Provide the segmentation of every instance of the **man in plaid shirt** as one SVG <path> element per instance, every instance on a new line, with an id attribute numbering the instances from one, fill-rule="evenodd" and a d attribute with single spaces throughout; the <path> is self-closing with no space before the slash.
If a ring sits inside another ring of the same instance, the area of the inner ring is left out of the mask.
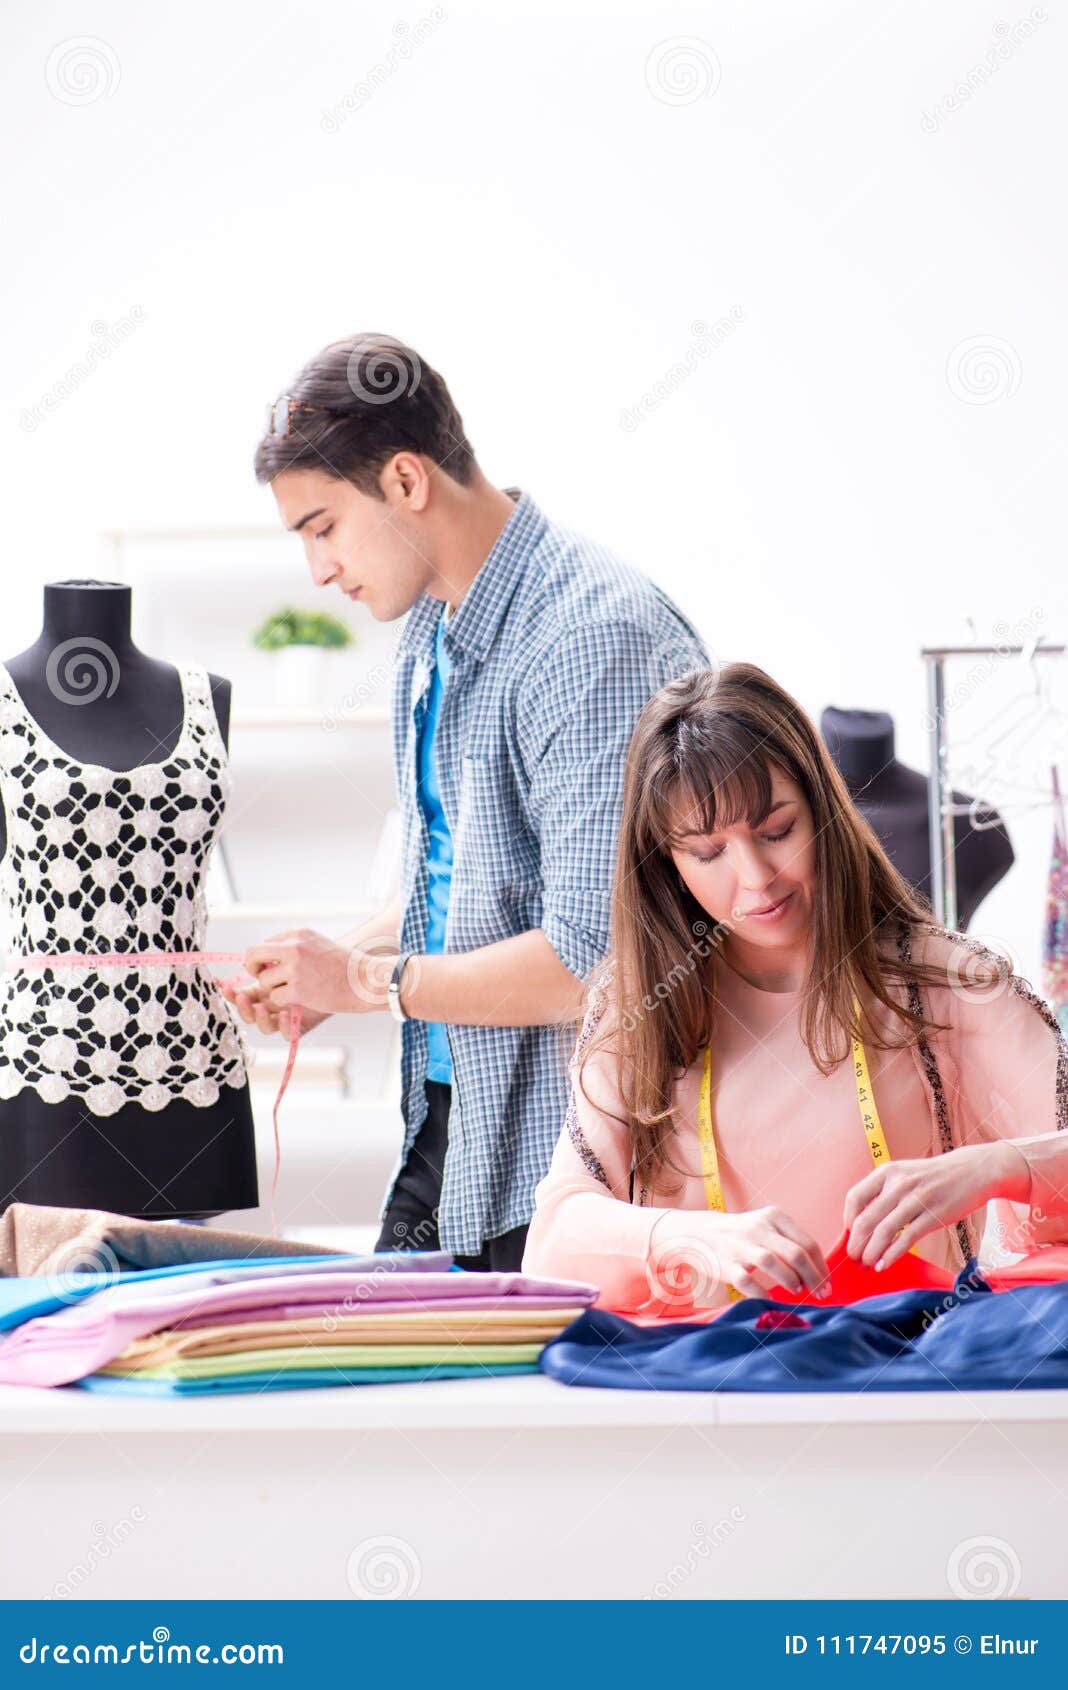
<path id="1" fill-rule="evenodd" d="M 662 591 L 598 547 L 552 524 L 525 491 L 497 489 L 481 474 L 444 381 L 410 348 L 383 336 L 365 335 L 327 347 L 274 407 L 256 456 L 257 477 L 270 483 L 286 526 L 303 535 L 313 579 L 359 598 L 379 620 L 409 615 L 399 645 L 393 693 L 393 732 L 403 836 L 400 897 L 377 918 L 339 942 L 308 931 L 277 936 L 247 952 L 256 988 L 229 993 L 247 1021 L 287 1032 L 287 1006 L 301 1004 L 307 1026 L 332 1013 L 392 1010 L 402 1020 L 403 1149 L 384 1206 L 378 1248 L 444 1248 L 464 1267 L 518 1269 L 536 1186 L 547 1170 L 567 1103 L 566 1048 L 560 1025 L 582 1012 L 585 979 L 608 949 L 611 888 L 626 749 L 641 706 L 668 679 L 710 662 L 699 636 Z"/>

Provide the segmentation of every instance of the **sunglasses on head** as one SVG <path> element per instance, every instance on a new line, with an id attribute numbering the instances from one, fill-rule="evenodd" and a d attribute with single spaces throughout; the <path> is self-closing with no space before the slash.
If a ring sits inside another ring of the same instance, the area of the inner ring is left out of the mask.
<path id="1" fill-rule="evenodd" d="M 293 432 L 293 412 L 300 410 L 314 411 L 337 415 L 341 413 L 334 408 L 293 399 L 284 394 L 268 407 L 266 432 L 269 437 L 286 438 Z"/>

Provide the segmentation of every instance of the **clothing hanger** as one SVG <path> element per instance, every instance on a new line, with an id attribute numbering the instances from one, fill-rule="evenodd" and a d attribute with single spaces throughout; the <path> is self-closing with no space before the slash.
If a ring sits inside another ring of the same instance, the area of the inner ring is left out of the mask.
<path id="1" fill-rule="evenodd" d="M 1018 816 L 1048 809 L 1053 805 L 1053 799 L 1048 796 L 1031 803 L 999 803 L 997 817 L 992 819 L 988 817 L 981 819 L 977 818 L 972 821 L 972 831 L 981 832 L 998 826 L 1005 817 Z M 950 814 L 972 814 L 969 806 L 956 806 Z"/>
<path id="2" fill-rule="evenodd" d="M 1054 822 L 1056 834 L 1062 849 L 1068 850 L 1068 816 L 1060 786 L 1058 765 L 1054 763 L 1051 768 L 1051 781 L 1055 811 Z"/>
<path id="3" fill-rule="evenodd" d="M 988 767 L 996 770 L 998 748 L 1007 747 L 1013 739 L 1023 734 L 1032 739 L 1039 723 L 1064 726 L 1068 719 L 1068 715 L 1056 705 L 1051 696 L 1048 670 L 1039 668 L 1036 660 L 1042 653 L 1041 637 L 1033 637 L 1024 646 L 1020 656 L 1031 684 L 1029 693 L 1011 701 L 1009 708 L 1022 711 L 1005 727 L 1005 709 L 999 711 L 997 721 L 1003 724 L 1000 732 L 991 737 L 987 730 L 993 723 L 981 726 L 968 733 L 954 735 L 958 747 L 979 739 Z"/>
<path id="4" fill-rule="evenodd" d="M 1008 767 L 1023 760 L 1024 745 L 1020 746 L 1021 757 L 1013 757 L 1012 745 L 1023 736 L 1026 746 L 1033 747 L 1044 733 L 1051 730 L 1062 737 L 1068 726 L 1068 714 L 1055 703 L 1051 695 L 1049 670 L 1038 667 L 1037 659 L 1041 652 L 1041 638 L 1031 638 L 1020 655 L 1028 670 L 1032 685 L 1022 713 L 1010 725 L 983 744 L 983 767 L 976 763 L 959 765 L 957 777 L 962 783 L 1005 793 L 1004 797 L 971 800 L 968 805 L 950 805 L 946 813 L 969 816 L 973 829 L 980 831 L 997 826 L 997 816 L 979 812 L 996 810 L 1002 814 L 1027 812 L 1046 807 L 1053 801 L 1048 783 L 1048 764 L 1041 776 L 1033 766 L 1022 780 L 1017 773 L 1008 773 Z M 965 738 L 964 743 L 982 733 L 981 728 Z"/>

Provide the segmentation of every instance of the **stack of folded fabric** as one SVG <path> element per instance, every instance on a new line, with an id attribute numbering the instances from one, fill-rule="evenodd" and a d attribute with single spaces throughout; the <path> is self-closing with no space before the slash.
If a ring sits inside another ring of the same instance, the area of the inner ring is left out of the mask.
<path id="1" fill-rule="evenodd" d="M 45 1386 L 76 1384 L 91 1390 L 148 1395 L 189 1394 L 389 1382 L 536 1372 L 542 1348 L 597 1298 L 595 1287 L 564 1281 L 535 1279 L 518 1273 L 462 1272 L 440 1253 L 404 1252 L 363 1257 L 318 1255 L 307 1259 L 199 1262 L 119 1275 L 76 1276 L 91 1283 L 75 1295 L 42 1278 L 0 1281 L 0 1383 Z"/>

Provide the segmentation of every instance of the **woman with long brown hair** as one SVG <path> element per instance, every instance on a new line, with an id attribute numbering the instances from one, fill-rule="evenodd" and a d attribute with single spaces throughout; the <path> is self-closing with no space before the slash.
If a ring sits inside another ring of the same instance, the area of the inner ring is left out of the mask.
<path id="1" fill-rule="evenodd" d="M 638 721 L 628 757 L 613 899 L 611 952 L 593 982 L 589 1009 L 571 1062 L 572 1100 L 528 1237 L 523 1269 L 591 1280 L 609 1305 L 631 1309 L 678 1300 L 679 1278 L 697 1303 L 826 1288 L 826 1251 L 846 1230 L 850 1256 L 870 1267 L 888 1265 L 909 1250 L 952 1269 L 979 1251 L 987 1204 L 996 1197 L 1030 1205 L 1033 1242 L 1068 1236 L 1068 1048 L 1051 1012 L 1004 958 L 932 921 L 930 908 L 898 874 L 850 795 L 808 716 L 772 678 L 752 664 L 738 663 L 672 681 L 650 700 Z"/>

